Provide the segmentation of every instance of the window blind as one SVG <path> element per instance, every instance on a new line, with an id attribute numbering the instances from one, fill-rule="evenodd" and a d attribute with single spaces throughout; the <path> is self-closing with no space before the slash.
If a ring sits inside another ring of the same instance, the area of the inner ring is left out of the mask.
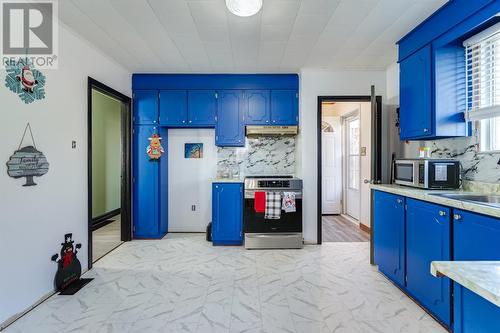
<path id="1" fill-rule="evenodd" d="M 467 120 L 480 120 L 500 116 L 500 23 L 487 29 L 465 41 L 464 43 L 466 58 L 467 106 Z"/>

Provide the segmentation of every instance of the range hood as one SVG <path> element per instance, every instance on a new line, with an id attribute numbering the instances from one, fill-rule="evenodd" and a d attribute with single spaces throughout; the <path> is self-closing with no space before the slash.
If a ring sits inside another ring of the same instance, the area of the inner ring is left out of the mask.
<path id="1" fill-rule="evenodd" d="M 298 133 L 298 126 L 246 126 L 246 136 L 296 136 Z"/>

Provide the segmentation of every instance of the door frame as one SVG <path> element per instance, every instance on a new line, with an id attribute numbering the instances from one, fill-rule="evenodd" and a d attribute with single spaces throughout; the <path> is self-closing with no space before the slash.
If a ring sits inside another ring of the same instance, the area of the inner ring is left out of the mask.
<path id="1" fill-rule="evenodd" d="M 348 198 L 349 183 L 348 179 L 349 175 L 349 146 L 348 146 L 350 142 L 349 137 L 349 132 L 347 127 L 349 122 L 353 120 L 359 120 L 359 129 L 361 129 L 361 106 L 357 111 L 353 111 L 341 117 L 342 121 L 343 134 L 342 143 L 342 166 L 343 170 L 342 175 L 342 213 L 357 221 L 361 223 L 360 218 L 356 219 L 348 213 Z M 361 158 L 360 152 L 358 152 L 359 178 L 359 189 L 358 187 L 359 198 L 361 198 Z M 359 208 L 359 215 L 361 212 L 361 202 Z M 359 142 L 359 150 L 361 147 L 361 139 Z"/>
<path id="2" fill-rule="evenodd" d="M 372 146 L 372 179 L 377 182 L 381 181 L 382 144 L 381 130 L 382 128 L 382 96 L 376 95 L 374 102 L 371 95 L 361 96 L 356 95 L 350 96 L 318 96 L 317 101 L 317 188 L 317 244 L 322 244 L 322 158 L 322 138 L 321 134 L 322 116 L 322 103 L 326 101 L 343 102 L 371 102 L 375 104 L 375 110 L 372 110 L 371 124 L 372 126 L 372 138 L 371 142 Z M 371 254 L 372 256 L 373 238 L 373 223 L 371 223 L 370 234 Z"/>
<path id="3" fill-rule="evenodd" d="M 87 166 L 88 184 L 87 188 L 88 208 L 88 269 L 90 270 L 93 264 L 92 249 L 92 233 L 93 229 L 92 218 L 92 90 L 94 89 L 104 94 L 114 98 L 122 102 L 124 106 L 121 112 L 121 137 L 122 147 L 121 170 L 121 206 L 120 210 L 121 216 L 121 241 L 131 241 L 131 230 L 131 98 L 96 80 L 89 76 L 87 84 L 87 154 Z"/>

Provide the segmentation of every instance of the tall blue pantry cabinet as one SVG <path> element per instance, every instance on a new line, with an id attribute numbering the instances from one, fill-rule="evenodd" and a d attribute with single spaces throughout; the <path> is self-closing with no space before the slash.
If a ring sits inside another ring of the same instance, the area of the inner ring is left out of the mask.
<path id="1" fill-rule="evenodd" d="M 134 74 L 132 79 L 133 99 L 133 205 L 133 238 L 161 238 L 168 232 L 168 153 L 167 148 L 169 128 L 206 128 L 215 130 L 215 146 L 220 147 L 245 147 L 245 125 L 271 125 L 275 126 L 298 125 L 298 93 L 299 83 L 297 74 Z M 242 184 L 219 184 L 219 191 L 213 191 L 213 199 L 216 204 L 213 208 L 214 236 L 214 243 L 219 245 L 234 244 L 241 244 L 242 234 L 242 200 L 236 199 L 241 196 Z M 150 161 L 146 151 L 151 135 L 160 134 L 165 152 L 158 161 Z"/>
<path id="2" fill-rule="evenodd" d="M 167 129 L 158 126 L 158 91 L 134 91 L 133 116 L 133 149 L 133 175 L 132 179 L 133 195 L 132 213 L 133 219 L 133 238 L 161 238 L 167 231 L 168 209 L 168 189 L 167 184 L 168 162 L 164 155 L 160 160 L 151 160 L 146 152 L 150 137 L 154 134 L 162 136 L 162 146 L 167 146 Z"/>

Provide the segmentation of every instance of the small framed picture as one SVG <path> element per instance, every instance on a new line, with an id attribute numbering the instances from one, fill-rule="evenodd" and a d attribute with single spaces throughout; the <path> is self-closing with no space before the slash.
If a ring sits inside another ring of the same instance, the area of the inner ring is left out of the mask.
<path id="1" fill-rule="evenodd" d="M 185 143 L 185 158 L 190 158 L 188 159 L 195 158 L 193 159 L 203 158 L 203 143 Z"/>

